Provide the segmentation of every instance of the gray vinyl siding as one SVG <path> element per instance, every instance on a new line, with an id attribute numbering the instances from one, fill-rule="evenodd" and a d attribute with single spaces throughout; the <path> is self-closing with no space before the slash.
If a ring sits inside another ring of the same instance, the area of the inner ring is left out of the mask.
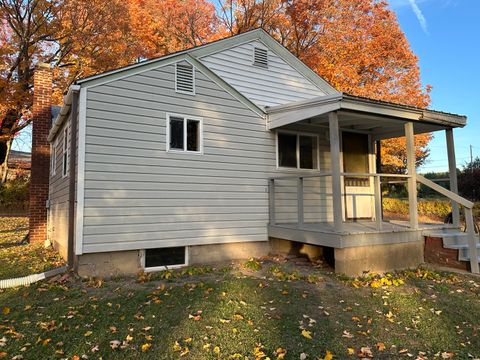
<path id="1" fill-rule="evenodd" d="M 68 156 L 68 161 L 70 161 L 70 124 L 71 116 L 68 117 L 52 142 L 57 145 L 53 148 L 56 159 L 56 170 L 53 176 L 50 168 L 49 197 L 48 226 L 48 235 L 50 240 L 63 258 L 67 259 L 68 225 L 68 211 L 69 189 L 69 175 L 63 177 L 62 171 L 63 167 L 63 152 L 64 130 L 67 126 L 69 128 L 68 143 L 67 145 L 69 149 Z"/>
<path id="2" fill-rule="evenodd" d="M 325 93 L 302 75 L 271 50 L 268 51 L 268 68 L 264 68 L 252 65 L 253 59 L 253 49 L 255 46 L 266 48 L 259 40 L 250 42 L 203 57 L 201 61 L 224 80 L 237 90 L 256 104 L 262 107 L 279 105 L 325 95 Z"/>
<path id="3" fill-rule="evenodd" d="M 275 134 L 266 130 L 265 121 L 196 69 L 196 96 L 175 93 L 174 65 L 167 65 L 157 69 L 89 88 L 87 94 L 83 252 L 85 253 L 233 242 L 266 241 L 268 217 L 268 177 L 282 175 L 276 168 L 276 151 Z M 194 154 L 166 152 L 166 112 L 203 118 L 203 154 Z M 285 176 L 293 172 L 282 172 Z M 285 199 L 289 206 L 291 200 Z"/>

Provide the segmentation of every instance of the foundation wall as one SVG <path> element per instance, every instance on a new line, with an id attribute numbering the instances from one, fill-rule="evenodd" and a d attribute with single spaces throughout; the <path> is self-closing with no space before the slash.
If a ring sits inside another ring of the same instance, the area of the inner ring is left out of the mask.
<path id="1" fill-rule="evenodd" d="M 416 242 L 382 245 L 364 246 L 339 249 L 335 249 L 335 271 L 350 276 L 358 276 L 365 272 L 371 272 L 380 273 L 408 268 L 413 268 L 418 266 L 424 262 L 424 241 L 416 241 Z"/>
<path id="2" fill-rule="evenodd" d="M 85 277 L 98 277 L 102 278 L 123 275 L 133 275 L 137 274 L 142 270 L 141 261 L 141 250 L 124 251 L 86 254 L 79 256 L 77 260 L 77 271 L 80 276 Z M 217 244 L 196 246 L 190 246 L 188 251 L 189 265 L 211 264 L 214 263 L 240 259 L 247 259 L 253 257 L 261 257 L 269 254 L 270 246 L 269 242 L 246 242 L 240 243 Z"/>

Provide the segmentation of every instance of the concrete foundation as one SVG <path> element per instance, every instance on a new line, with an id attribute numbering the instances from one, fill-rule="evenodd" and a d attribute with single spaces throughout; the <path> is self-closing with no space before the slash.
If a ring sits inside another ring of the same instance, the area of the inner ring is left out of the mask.
<path id="1" fill-rule="evenodd" d="M 408 268 L 413 268 L 418 266 L 424 262 L 424 241 L 416 241 L 414 242 L 355 247 L 336 249 L 334 253 L 335 259 L 335 271 L 350 276 L 358 276 L 365 272 L 371 272 L 380 273 Z"/>
<path id="2" fill-rule="evenodd" d="M 85 254 L 78 257 L 77 262 L 77 271 L 80 276 L 85 277 L 91 277 L 106 278 L 121 275 L 133 275 L 137 274 L 142 270 L 141 259 L 141 249 L 134 251 L 122 251 L 106 253 L 99 253 Z M 212 244 L 210 245 L 190 246 L 188 251 L 189 265 L 200 265 L 239 259 L 247 259 L 253 257 L 261 257 L 269 254 L 270 246 L 269 242 L 246 242 L 242 243 Z"/>
<path id="3" fill-rule="evenodd" d="M 247 259 L 253 257 L 259 257 L 268 255 L 270 250 L 270 246 L 268 242 L 242 242 L 238 243 L 214 244 L 209 245 L 191 246 L 189 248 L 189 265 L 205 264 L 240 259 Z"/>
<path id="4" fill-rule="evenodd" d="M 141 271 L 140 250 L 134 251 L 123 251 L 104 253 L 100 253 L 84 254 L 78 257 L 77 262 L 77 272 L 82 277 L 94 277 L 105 278 L 122 275 L 134 275 Z"/>

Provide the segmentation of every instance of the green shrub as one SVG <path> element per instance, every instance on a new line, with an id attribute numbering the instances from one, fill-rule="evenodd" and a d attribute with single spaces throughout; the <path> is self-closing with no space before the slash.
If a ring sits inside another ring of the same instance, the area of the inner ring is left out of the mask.
<path id="1" fill-rule="evenodd" d="M 13 180 L 0 185 L 0 212 L 14 213 L 15 212 L 24 212 L 28 210 L 29 202 L 29 181 L 20 177 L 19 179 Z"/>
<path id="2" fill-rule="evenodd" d="M 420 199 L 418 202 L 418 213 L 421 215 L 437 217 L 443 218 L 451 212 L 451 205 L 448 200 L 428 199 Z M 383 203 L 384 211 L 401 215 L 409 215 L 409 205 L 408 200 L 395 198 L 383 198 Z"/>

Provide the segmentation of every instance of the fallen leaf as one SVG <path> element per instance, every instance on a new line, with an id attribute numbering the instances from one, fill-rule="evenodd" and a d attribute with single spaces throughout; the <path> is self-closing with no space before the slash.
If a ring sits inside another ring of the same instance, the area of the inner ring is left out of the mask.
<path id="1" fill-rule="evenodd" d="M 141 351 L 144 352 L 148 351 L 151 347 L 151 344 L 150 343 L 146 343 L 141 346 Z"/>
<path id="2" fill-rule="evenodd" d="M 305 338 L 312 339 L 311 332 L 304 329 L 301 333 Z"/>
<path id="3" fill-rule="evenodd" d="M 386 347 L 384 343 L 380 342 L 376 344 L 377 349 L 380 351 L 384 351 Z"/>
<path id="4" fill-rule="evenodd" d="M 300 356 L 300 360 L 304 360 L 308 358 L 307 357 L 308 355 L 304 353 L 301 353 Z"/>
<path id="5" fill-rule="evenodd" d="M 322 359 L 327 360 L 332 360 L 333 358 L 333 354 L 329 351 L 327 349 L 325 357 Z"/>
<path id="6" fill-rule="evenodd" d="M 86 337 L 88 337 L 92 335 L 94 333 L 92 331 L 88 331 L 83 335 Z"/>
<path id="7" fill-rule="evenodd" d="M 8 315 L 10 313 L 11 309 L 8 307 L 4 307 L 2 310 L 3 315 Z"/>

